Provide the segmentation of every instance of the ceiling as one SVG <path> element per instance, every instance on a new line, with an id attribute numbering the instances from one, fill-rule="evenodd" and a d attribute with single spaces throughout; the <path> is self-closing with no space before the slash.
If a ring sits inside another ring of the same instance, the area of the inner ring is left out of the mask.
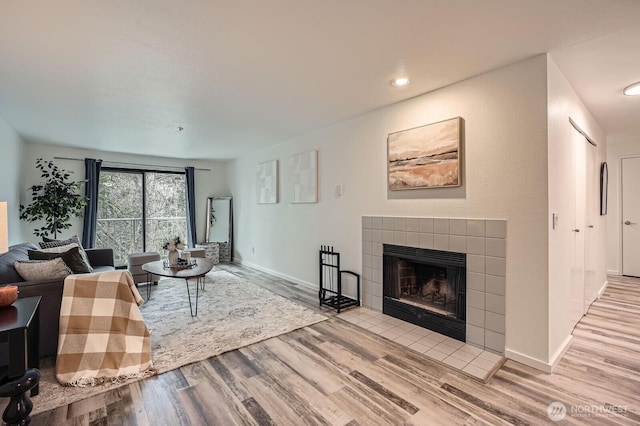
<path id="1" fill-rule="evenodd" d="M 228 159 L 267 146 L 544 52 L 550 54 L 613 142 L 636 140 L 640 132 L 640 99 L 621 96 L 621 88 L 640 79 L 640 0 L 378 0 L 57 0 L 3 0 L 0 4 L 0 115 L 25 141 L 137 154 L 150 154 L 181 158 Z M 410 86 L 400 89 L 389 84 L 392 78 L 403 75 L 411 77 Z"/>

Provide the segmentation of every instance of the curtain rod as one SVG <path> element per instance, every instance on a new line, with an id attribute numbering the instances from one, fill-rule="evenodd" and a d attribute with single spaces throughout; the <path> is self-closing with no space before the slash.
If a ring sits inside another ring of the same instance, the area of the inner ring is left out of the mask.
<path id="1" fill-rule="evenodd" d="M 594 146 L 597 147 L 597 143 L 584 132 L 571 118 L 572 117 L 569 117 L 569 121 L 572 126 L 582 135 L 586 138 L 586 140 Z"/>
<path id="2" fill-rule="evenodd" d="M 103 160 L 103 163 L 106 163 L 116 165 L 124 165 L 141 167 L 145 167 L 150 168 L 148 167 L 160 168 L 158 167 L 173 169 L 184 169 L 178 166 L 158 165 L 146 164 L 123 162 Z M 59 160 L 83 161 L 85 160 L 81 158 L 61 157 L 54 157 L 54 159 Z M 194 168 L 195 170 L 202 171 L 211 171 L 211 169 L 201 168 Z"/>

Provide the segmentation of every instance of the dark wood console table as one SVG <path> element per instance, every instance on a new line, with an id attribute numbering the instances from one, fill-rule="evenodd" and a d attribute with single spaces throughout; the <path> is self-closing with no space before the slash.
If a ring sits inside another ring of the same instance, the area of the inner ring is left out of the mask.
<path id="1" fill-rule="evenodd" d="M 0 308 L 0 341 L 8 342 L 8 368 L 7 375 L 1 382 L 11 381 L 23 376 L 28 368 L 39 368 L 39 310 L 40 296 L 20 298 L 9 307 Z M 37 385 L 31 391 L 30 396 L 36 396 L 39 390 Z"/>

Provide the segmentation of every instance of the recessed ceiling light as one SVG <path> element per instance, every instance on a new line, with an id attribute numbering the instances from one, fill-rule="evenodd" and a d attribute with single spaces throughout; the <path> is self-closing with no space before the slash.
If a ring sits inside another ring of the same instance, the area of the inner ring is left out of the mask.
<path id="1" fill-rule="evenodd" d="M 406 86 L 409 82 L 410 81 L 409 78 L 404 77 L 400 77 L 402 78 L 399 78 L 392 80 L 392 85 L 399 87 Z"/>
<path id="2" fill-rule="evenodd" d="M 624 95 L 631 96 L 635 96 L 640 95 L 640 82 L 636 82 L 636 83 L 630 85 L 626 87 L 623 91 Z"/>

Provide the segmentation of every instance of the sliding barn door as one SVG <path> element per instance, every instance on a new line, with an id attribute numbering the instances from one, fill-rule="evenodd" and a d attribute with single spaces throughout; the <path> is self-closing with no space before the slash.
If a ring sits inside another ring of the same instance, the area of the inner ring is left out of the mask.
<path id="1" fill-rule="evenodd" d="M 597 255 L 598 247 L 596 246 L 597 226 L 599 215 L 599 167 L 596 163 L 596 148 L 585 140 L 584 142 L 586 151 L 585 160 L 585 233 L 584 249 L 585 263 L 585 283 L 583 315 L 585 314 L 591 304 L 597 297 L 597 292 L 602 283 L 598 283 L 596 274 L 597 266 Z"/>
<path id="2" fill-rule="evenodd" d="M 569 194 L 573 200 L 572 212 L 573 228 L 570 230 L 573 234 L 573 247 L 571 271 L 570 296 L 570 307 L 569 305 L 571 327 L 574 327 L 584 314 L 585 294 L 585 217 L 586 192 L 585 190 L 586 168 L 586 139 L 572 127 L 574 160 L 573 164 L 574 168 L 573 179 L 573 194 Z"/>

